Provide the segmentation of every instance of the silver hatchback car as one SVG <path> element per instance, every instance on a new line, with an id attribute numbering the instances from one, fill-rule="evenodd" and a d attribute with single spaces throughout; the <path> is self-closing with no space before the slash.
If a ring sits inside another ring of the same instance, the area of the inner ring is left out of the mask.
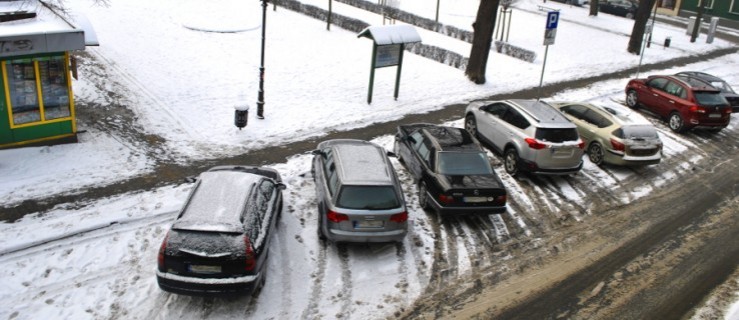
<path id="1" fill-rule="evenodd" d="M 561 113 L 550 105 L 542 101 L 532 100 L 507 100 L 503 101 L 483 101 L 473 102 L 466 107 L 465 127 L 470 133 L 487 143 L 504 156 L 504 162 L 505 170 L 513 176 L 522 171 L 538 174 L 547 174 L 564 175 L 577 173 L 582 167 L 582 160 L 584 144 L 577 131 L 577 127 Z"/>
<path id="2" fill-rule="evenodd" d="M 401 242 L 407 233 L 408 215 L 404 198 L 399 181 L 385 149 L 370 142 L 359 140 L 337 139 L 321 142 L 313 153 L 312 169 L 318 200 L 318 235 L 320 239 L 328 239 L 335 242 Z"/>

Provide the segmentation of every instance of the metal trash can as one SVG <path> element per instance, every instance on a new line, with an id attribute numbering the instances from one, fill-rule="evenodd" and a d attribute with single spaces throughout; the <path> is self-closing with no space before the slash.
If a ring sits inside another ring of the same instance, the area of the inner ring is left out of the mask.
<path id="1" fill-rule="evenodd" d="M 669 36 L 665 38 L 663 46 L 665 47 L 663 48 L 666 48 L 670 46 L 671 42 L 671 36 L 670 38 Z"/>
<path id="2" fill-rule="evenodd" d="M 249 107 L 248 105 L 244 105 L 242 106 L 235 106 L 235 114 L 234 116 L 235 126 L 239 128 L 240 131 L 243 128 L 247 125 L 248 117 L 248 113 Z"/>

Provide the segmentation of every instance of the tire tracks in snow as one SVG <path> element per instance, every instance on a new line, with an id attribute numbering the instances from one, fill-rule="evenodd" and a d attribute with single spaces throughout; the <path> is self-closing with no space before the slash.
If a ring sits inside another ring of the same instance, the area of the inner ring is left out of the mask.
<path id="1" fill-rule="evenodd" d="M 159 224 L 163 224 L 168 221 L 173 221 L 177 213 L 176 211 L 169 211 L 147 216 L 117 221 L 108 222 L 81 229 L 73 232 L 38 240 L 11 248 L 0 251 L 0 263 L 22 258 L 43 251 L 66 247 L 72 247 L 79 244 L 129 231 L 137 230 L 147 226 L 151 226 Z"/>

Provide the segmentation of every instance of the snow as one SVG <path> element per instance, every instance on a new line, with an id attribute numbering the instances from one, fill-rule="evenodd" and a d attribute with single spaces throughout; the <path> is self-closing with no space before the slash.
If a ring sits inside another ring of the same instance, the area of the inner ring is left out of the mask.
<path id="1" fill-rule="evenodd" d="M 159 152 L 178 162 L 246 153 L 253 149 L 321 136 L 330 131 L 350 129 L 399 118 L 408 113 L 421 113 L 501 93 L 537 87 L 544 57 L 543 35 L 546 13 L 536 9 L 537 0 L 520 0 L 514 7 L 509 42 L 538 53 L 533 64 L 492 52 L 488 62 L 488 83 L 479 86 L 467 81 L 462 71 L 413 54 L 405 54 L 399 99 L 392 99 L 396 68 L 377 69 L 372 104 L 366 104 L 372 43 L 338 27 L 325 31 L 325 23 L 281 7 L 268 9 L 266 31 L 265 120 L 254 120 L 260 51 L 261 9 L 259 1 L 131 0 L 93 6 L 89 0 L 67 0 L 66 5 L 89 18 L 101 46 L 85 50 L 106 66 L 80 65 L 80 78 L 73 83 L 79 114 L 96 104 L 107 105 L 110 101 L 92 80 L 95 73 L 111 80 L 102 88 L 122 95 L 146 133 L 161 136 L 166 142 Z M 62 205 L 45 212 L 29 214 L 15 222 L 0 222 L 0 318 L 30 319 L 47 318 L 219 318 L 239 316 L 255 318 L 388 318 L 421 294 L 429 284 L 435 238 L 447 239 L 454 234 L 436 234 L 427 214 L 418 207 L 417 192 L 402 164 L 391 158 L 405 189 L 410 219 L 409 233 L 402 245 L 354 246 L 321 246 L 315 236 L 315 191 L 310 173 L 311 155 L 302 154 L 269 166 L 279 171 L 285 184 L 285 210 L 272 243 L 266 287 L 254 302 L 246 298 L 219 302 L 164 293 L 157 287 L 154 274 L 158 247 L 192 188 L 191 184 L 176 185 L 101 199 L 90 203 Z M 90 187 L 107 185 L 152 172 L 160 155 L 143 152 L 142 145 L 82 124 L 77 144 L 0 150 L 0 206 L 8 207 L 54 195 L 72 195 Z M 637 66 L 641 58 L 625 52 L 631 21 L 604 14 L 589 18 L 587 9 L 547 2 L 561 13 L 555 45 L 549 46 L 544 84 L 601 74 Z M 529 236 L 531 231 L 518 212 L 546 206 L 553 210 L 570 200 L 587 209 L 590 203 L 560 177 L 527 191 L 501 168 L 498 156 L 489 155 L 509 193 L 511 219 Z M 605 171 L 586 160 L 580 176 L 626 203 L 648 195 L 655 188 L 671 183 L 709 155 L 696 153 L 677 171 L 663 172 L 658 180 L 636 190 L 618 190 L 618 183 L 634 177 L 633 171 L 614 169 Z M 736 45 L 722 40 L 690 42 L 683 29 L 657 23 L 653 37 L 657 43 L 671 36 L 669 49 L 655 44 L 644 52 L 644 65 Z M 586 88 L 565 91 L 544 99 L 592 102 L 607 106 L 623 103 L 626 78 L 597 82 Z M 672 74 L 684 69 L 713 73 L 739 88 L 739 57 L 734 55 L 652 73 Z M 470 31 L 479 2 L 473 0 L 451 0 L 441 5 L 440 22 Z M 666 159 L 701 148 L 658 124 Z M 422 42 L 469 56 L 470 44 L 417 28 Z M 334 1 L 333 11 L 379 26 L 383 17 Z M 433 19 L 435 10 L 424 0 L 403 0 L 399 8 Z M 471 269 L 464 239 L 440 242 L 447 251 L 456 243 L 459 270 Z M 233 124 L 234 106 L 252 105 L 249 125 L 240 131 Z M 392 131 L 372 141 L 392 151 Z M 736 134 L 739 118 L 734 114 L 725 134 Z M 304 0 L 306 4 L 327 8 L 325 0 Z M 446 124 L 462 127 L 461 118 Z"/>
<path id="2" fill-rule="evenodd" d="M 420 36 L 414 27 L 409 25 L 387 25 L 383 26 L 370 26 L 360 32 L 357 36 L 365 36 L 371 38 L 378 45 L 383 45 L 398 44 L 420 42 L 422 41 Z"/>

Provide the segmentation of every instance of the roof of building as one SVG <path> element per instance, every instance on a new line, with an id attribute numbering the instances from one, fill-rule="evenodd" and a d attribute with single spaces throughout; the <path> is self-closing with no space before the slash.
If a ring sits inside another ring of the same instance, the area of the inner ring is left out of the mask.
<path id="1" fill-rule="evenodd" d="M 71 15 L 68 19 L 63 18 L 47 7 L 36 1 L 1 1 L 0 6 L 0 15 L 8 17 L 5 22 L 0 22 L 0 40 L 4 43 L 0 47 L 0 57 L 7 57 L 55 52 L 62 52 L 76 50 L 84 50 L 86 45 L 97 45 L 97 38 L 89 23 L 84 17 Z M 73 25 L 70 21 L 75 22 L 77 26 Z"/>

